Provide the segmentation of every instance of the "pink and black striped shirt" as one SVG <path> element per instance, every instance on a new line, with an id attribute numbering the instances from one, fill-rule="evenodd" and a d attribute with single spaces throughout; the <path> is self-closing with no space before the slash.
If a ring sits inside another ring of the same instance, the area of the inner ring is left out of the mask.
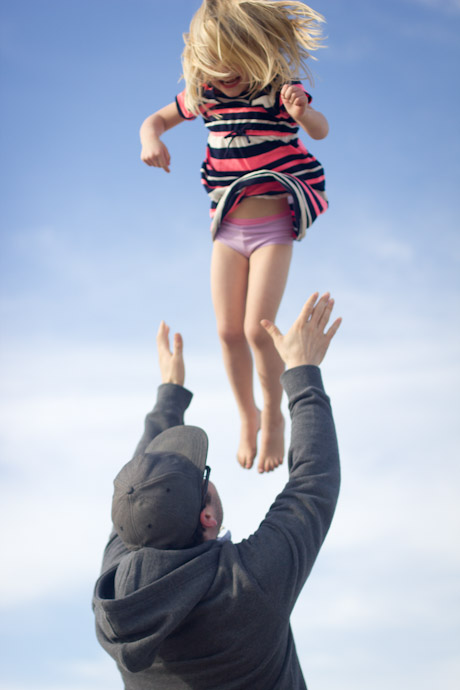
<path id="1" fill-rule="evenodd" d="M 215 231 L 220 220 L 245 196 L 269 196 L 282 195 L 297 196 L 297 204 L 303 207 L 304 222 L 298 217 L 301 210 L 291 203 L 294 220 L 294 229 L 298 239 L 305 235 L 305 230 L 328 205 L 325 193 L 325 179 L 323 167 L 298 138 L 298 124 L 287 112 L 280 98 L 280 93 L 269 89 L 249 99 L 244 93 L 235 98 L 226 96 L 213 88 L 207 88 L 204 93 L 204 102 L 199 109 L 208 130 L 206 157 L 201 169 L 201 180 L 211 200 L 211 215 Z M 177 111 L 184 119 L 195 119 L 195 115 L 185 107 L 185 90 L 176 96 Z M 312 97 L 306 92 L 309 102 Z"/>

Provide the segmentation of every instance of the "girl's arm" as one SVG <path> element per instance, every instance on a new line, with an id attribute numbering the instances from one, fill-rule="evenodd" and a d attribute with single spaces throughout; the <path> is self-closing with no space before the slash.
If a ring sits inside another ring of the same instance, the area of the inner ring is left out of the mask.
<path id="1" fill-rule="evenodd" d="M 286 109 L 289 114 L 307 133 L 312 139 L 322 139 L 326 137 L 329 130 L 329 126 L 327 120 L 323 114 L 315 110 L 309 105 L 307 96 L 301 87 L 290 84 L 286 84 L 282 87 L 281 94 L 281 98 Z"/>
<path id="2" fill-rule="evenodd" d="M 176 103 L 173 102 L 154 113 L 145 119 L 140 129 L 140 136 L 142 147 L 141 156 L 141 160 L 150 166 L 163 168 L 169 174 L 170 156 L 169 151 L 160 138 L 163 133 L 184 121 L 184 119 L 179 113 Z"/>

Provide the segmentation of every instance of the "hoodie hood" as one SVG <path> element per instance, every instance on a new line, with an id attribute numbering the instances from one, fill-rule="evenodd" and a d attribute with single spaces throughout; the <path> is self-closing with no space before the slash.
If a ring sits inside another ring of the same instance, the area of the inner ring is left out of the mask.
<path id="1" fill-rule="evenodd" d="M 151 666 L 161 644 L 182 622 L 187 615 L 194 609 L 207 593 L 216 575 L 220 550 L 219 541 L 209 541 L 192 549 L 168 551 L 147 547 L 126 554 L 119 563 L 101 575 L 96 584 L 93 603 L 96 619 L 96 629 L 98 640 L 103 647 L 122 668 L 135 673 L 146 669 Z"/>

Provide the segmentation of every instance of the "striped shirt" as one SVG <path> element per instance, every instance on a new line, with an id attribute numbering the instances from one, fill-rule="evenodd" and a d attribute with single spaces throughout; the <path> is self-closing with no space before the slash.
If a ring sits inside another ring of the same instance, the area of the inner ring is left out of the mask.
<path id="1" fill-rule="evenodd" d="M 294 230 L 298 240 L 304 236 L 306 229 L 328 206 L 325 190 L 325 179 L 323 167 L 307 150 L 298 137 L 298 124 L 288 113 L 281 102 L 280 93 L 267 90 L 250 99 L 244 93 L 237 97 L 228 97 L 213 88 L 208 88 L 204 93 L 204 102 L 200 107 L 200 113 L 208 130 L 206 157 L 201 169 L 201 180 L 211 200 L 212 232 L 216 232 L 221 219 L 228 213 L 246 196 L 269 197 L 288 194 L 293 214 Z M 176 96 L 177 111 L 185 119 L 195 119 L 195 115 L 185 107 L 185 90 Z M 312 97 L 305 91 L 310 103 Z"/>

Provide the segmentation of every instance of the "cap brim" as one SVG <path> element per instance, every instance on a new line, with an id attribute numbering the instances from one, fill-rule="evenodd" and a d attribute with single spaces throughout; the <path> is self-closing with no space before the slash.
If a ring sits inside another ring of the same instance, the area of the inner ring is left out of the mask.
<path id="1" fill-rule="evenodd" d="M 167 429 L 154 438 L 143 452 L 148 453 L 155 453 L 168 452 L 183 455 L 188 459 L 202 472 L 204 472 L 208 450 L 208 438 L 205 432 L 201 428 L 187 425 L 179 425 Z"/>

